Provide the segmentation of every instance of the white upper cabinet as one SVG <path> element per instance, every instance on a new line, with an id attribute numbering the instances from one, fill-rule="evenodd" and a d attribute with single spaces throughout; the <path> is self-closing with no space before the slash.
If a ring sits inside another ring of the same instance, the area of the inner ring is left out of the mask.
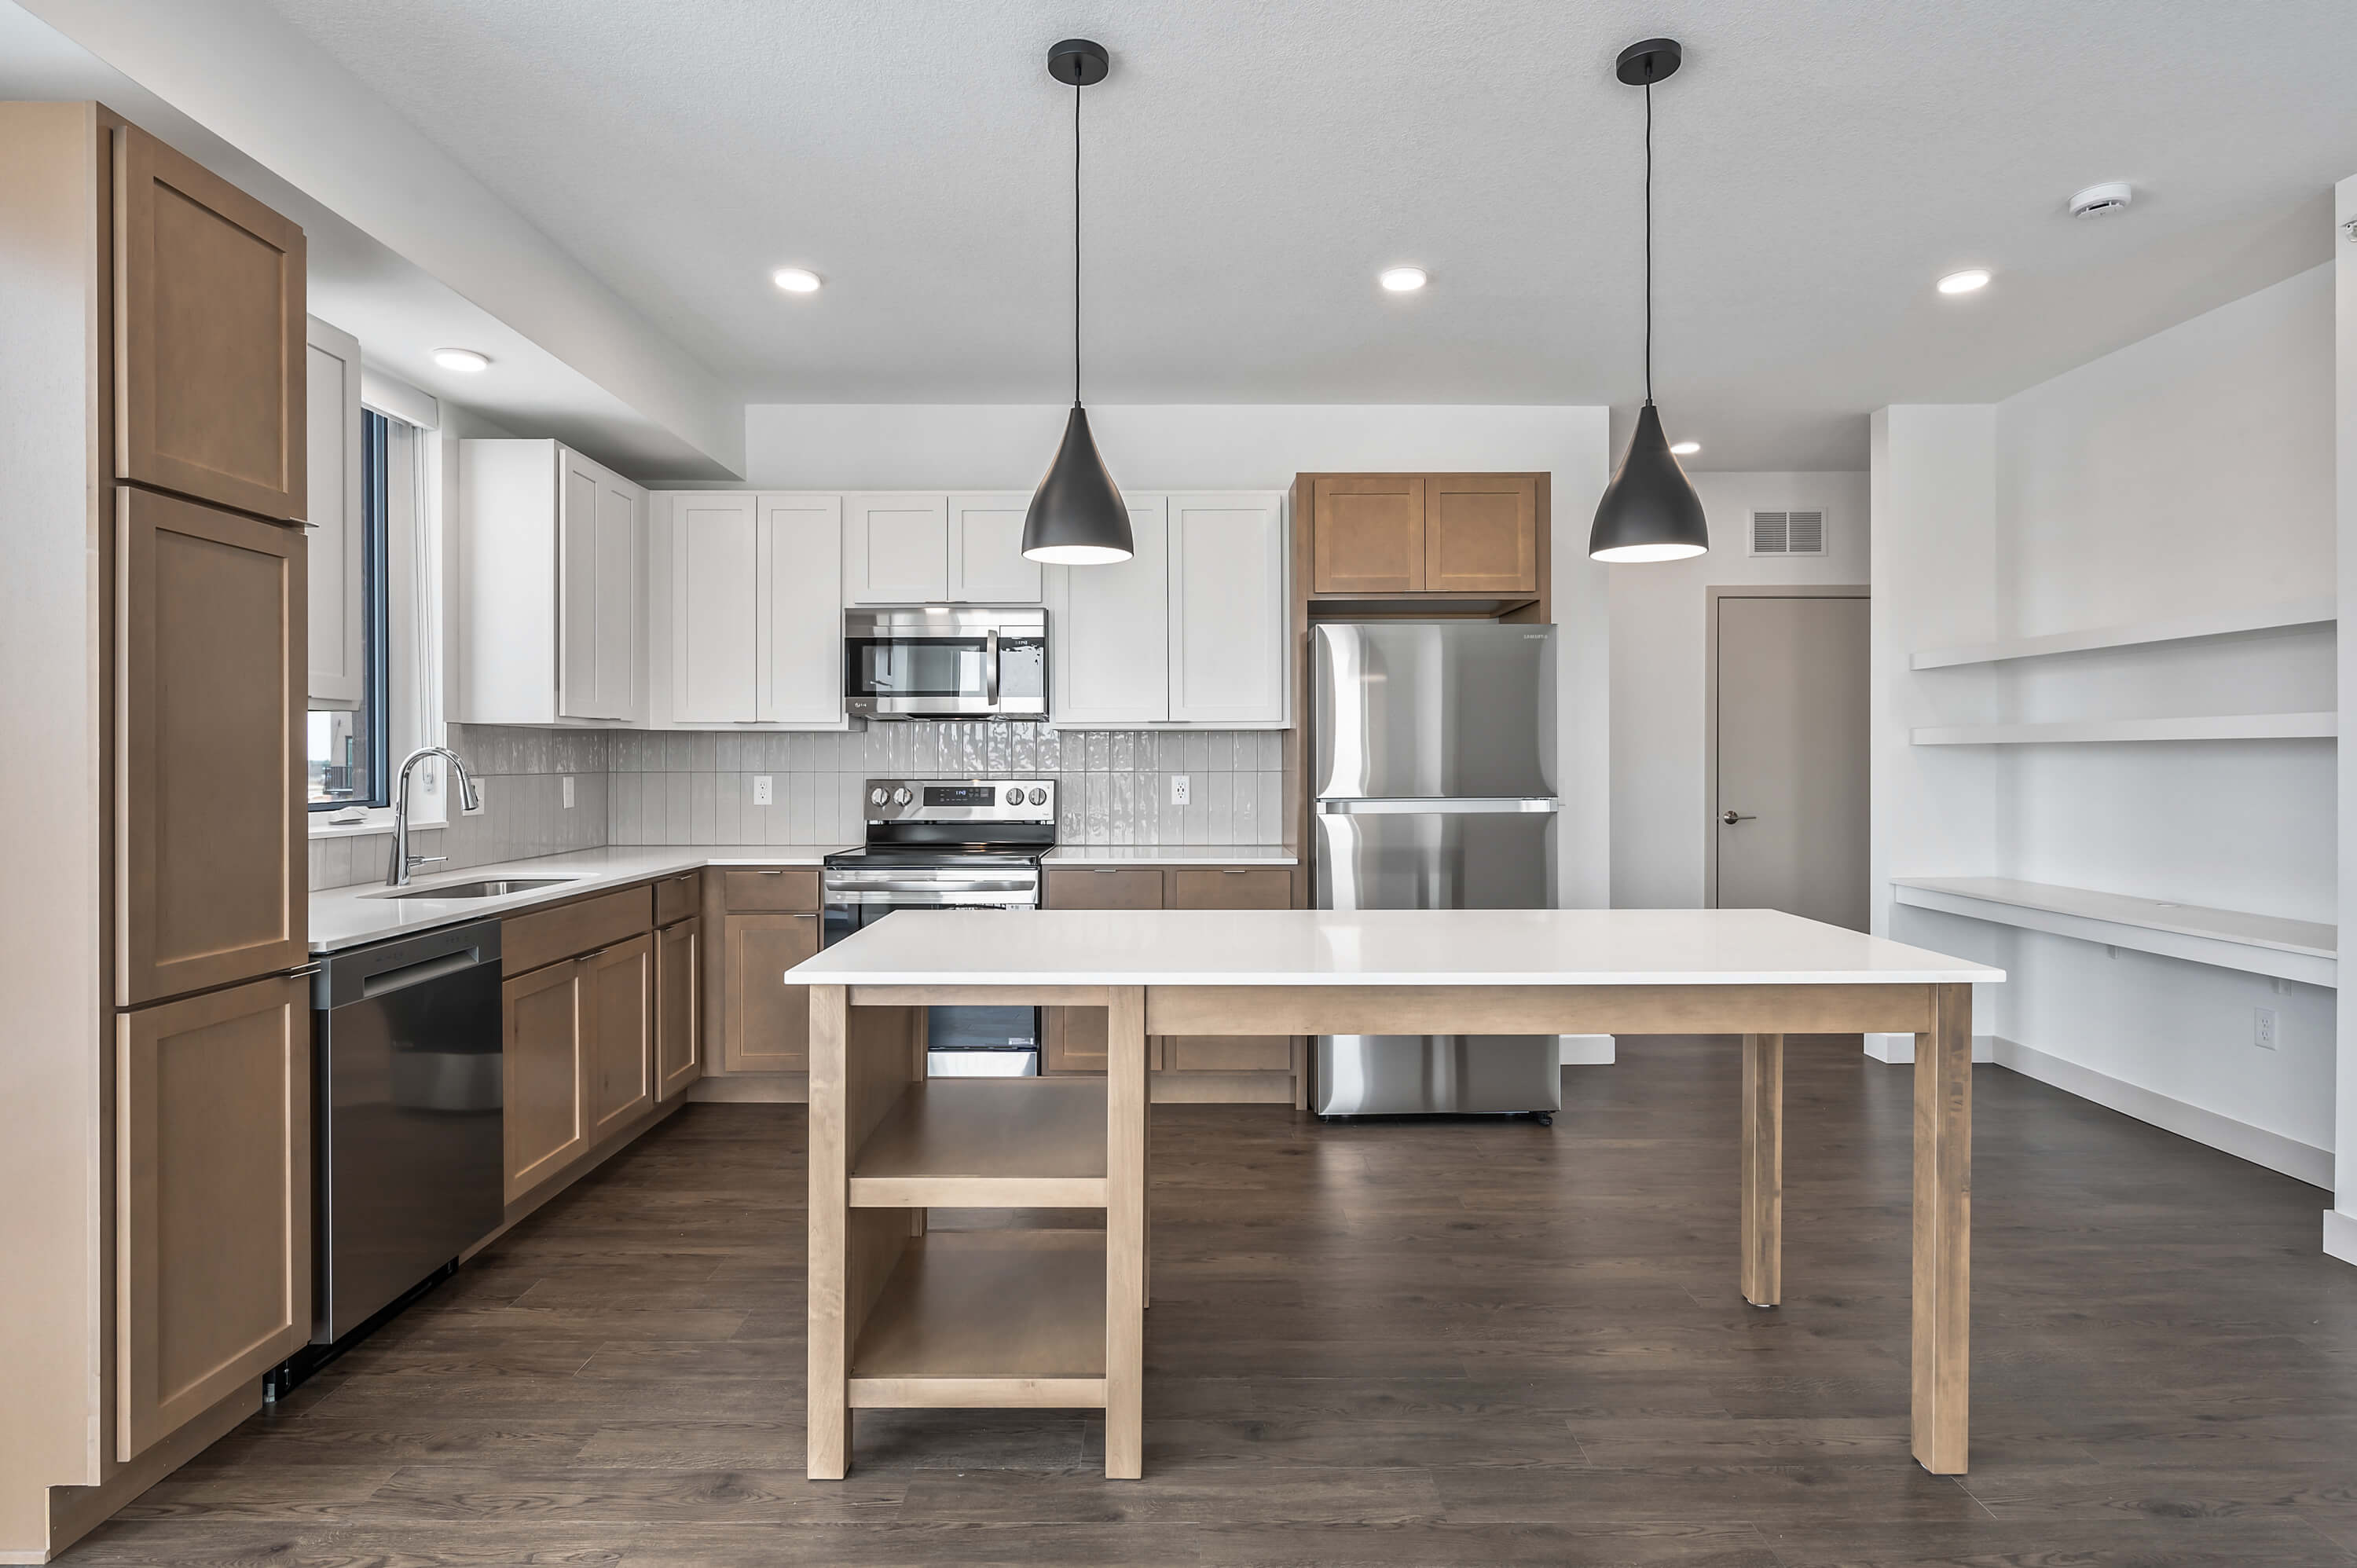
<path id="1" fill-rule="evenodd" d="M 844 508 L 839 495 L 764 495 L 758 498 L 759 579 L 765 598 L 759 618 L 758 717 L 761 722 L 786 725 L 841 725 L 845 702 L 840 594 Z"/>
<path id="2" fill-rule="evenodd" d="M 645 491 L 570 449 L 561 449 L 564 472 L 560 524 L 562 571 L 559 612 L 560 661 L 559 715 L 577 719 L 622 720 L 631 717 L 637 665 L 636 631 Z"/>
<path id="3" fill-rule="evenodd" d="M 647 492 L 554 440 L 473 439 L 461 442 L 457 560 L 458 677 L 451 717 L 465 723 L 518 724 L 630 720 L 637 711 L 637 685 L 644 661 L 640 632 Z"/>
<path id="4" fill-rule="evenodd" d="M 1178 722 L 1229 725 L 1281 723 L 1286 715 L 1287 609 L 1284 499 L 1274 494 L 1173 495 L 1168 499 L 1169 720 Z"/>
<path id="5" fill-rule="evenodd" d="M 949 597 L 950 559 L 947 497 L 936 494 L 854 494 L 845 498 L 843 585 L 847 604 L 938 603 Z"/>
<path id="6" fill-rule="evenodd" d="M 986 604 L 1038 604 L 1042 601 L 1042 566 L 1021 554 L 1022 533 L 1031 498 L 1027 493 L 955 494 L 948 498 L 949 599 L 953 602 Z"/>
<path id="7" fill-rule="evenodd" d="M 1028 493 L 999 492 L 951 495 L 919 493 L 866 493 L 843 497 L 843 601 L 848 605 L 941 603 L 1035 604 L 1042 602 L 1042 567 L 1020 554 L 1021 532 L 1030 499 Z"/>
<path id="8" fill-rule="evenodd" d="M 1052 723 L 1076 727 L 1168 724 L 1266 728 L 1286 723 L 1289 635 L 1286 583 L 1286 497 L 1279 491 L 1129 497 L 1135 554 L 1119 565 L 1051 569 L 1050 659 L 1055 670 Z"/>
<path id="9" fill-rule="evenodd" d="M 672 718 L 678 723 L 753 722 L 758 716 L 759 556 L 756 498 L 742 494 L 687 492 L 670 497 L 672 661 Z"/>
<path id="10" fill-rule="evenodd" d="M 361 486 L 361 348 L 356 338 L 315 317 L 307 317 L 307 338 L 309 706 L 354 710 L 361 704 L 365 682 L 362 603 L 364 543 Z"/>
<path id="11" fill-rule="evenodd" d="M 1164 722 L 1169 718 L 1168 647 L 1169 588 L 1167 502 L 1161 496 L 1126 496 L 1135 543 L 1133 558 L 1117 564 L 1056 568 L 1049 648 L 1053 677 L 1051 717 L 1054 723 L 1103 725 Z"/>

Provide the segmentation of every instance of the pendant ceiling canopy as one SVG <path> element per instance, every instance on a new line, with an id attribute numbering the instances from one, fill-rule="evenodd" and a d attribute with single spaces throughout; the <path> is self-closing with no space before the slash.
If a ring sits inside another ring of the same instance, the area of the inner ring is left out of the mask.
<path id="1" fill-rule="evenodd" d="M 1615 73 L 1622 83 L 1643 86 L 1646 96 L 1644 204 L 1645 285 L 1645 399 L 1626 452 L 1601 498 L 1592 526 L 1589 549 L 1592 559 L 1615 563 L 1663 562 L 1698 556 L 1708 550 L 1707 524 L 1701 503 L 1670 448 L 1652 398 L 1652 86 L 1677 70 L 1682 59 L 1682 47 L 1673 39 L 1654 38 L 1631 45 L 1619 55 Z"/>
<path id="2" fill-rule="evenodd" d="M 1106 564 L 1128 560 L 1135 551 L 1127 507 L 1096 448 L 1081 397 L 1081 102 L 1083 89 L 1106 78 L 1110 60 L 1103 46 L 1086 39 L 1066 39 L 1052 46 L 1048 61 L 1050 78 L 1073 88 L 1073 403 L 1063 438 L 1027 513 L 1022 542 L 1023 555 L 1042 563 L 1070 565 Z"/>

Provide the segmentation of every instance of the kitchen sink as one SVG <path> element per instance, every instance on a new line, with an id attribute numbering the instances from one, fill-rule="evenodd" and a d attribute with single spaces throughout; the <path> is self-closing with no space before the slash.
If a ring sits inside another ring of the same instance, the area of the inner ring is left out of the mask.
<path id="1" fill-rule="evenodd" d="M 466 900 L 495 897 L 566 884 L 576 878 L 551 877 L 519 877 L 493 880 L 485 880 L 421 888 L 384 895 L 389 899 Z"/>

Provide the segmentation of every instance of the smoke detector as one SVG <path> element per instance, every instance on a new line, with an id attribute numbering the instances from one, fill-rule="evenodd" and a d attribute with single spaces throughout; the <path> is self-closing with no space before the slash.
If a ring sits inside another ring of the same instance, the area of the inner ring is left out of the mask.
<path id="1" fill-rule="evenodd" d="M 2096 217 L 2123 211 L 2131 204 L 2134 193 L 2130 185 L 2125 182 L 2106 182 L 2087 188 L 2072 196 L 2068 204 L 2069 211 L 2075 217 Z"/>

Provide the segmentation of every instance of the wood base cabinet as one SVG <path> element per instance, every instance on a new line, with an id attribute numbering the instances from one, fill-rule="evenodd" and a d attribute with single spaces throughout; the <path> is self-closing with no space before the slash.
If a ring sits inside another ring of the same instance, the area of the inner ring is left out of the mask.
<path id="1" fill-rule="evenodd" d="M 1289 867 L 1054 867 L 1047 872 L 1047 907 L 1066 909 L 1240 909 L 1291 908 L 1293 875 Z M 1157 1036 L 1148 1041 L 1148 1064 L 1157 1073 L 1290 1073 L 1295 1066 L 1292 1036 Z M 1106 1068 L 1107 1014 L 1103 1008 L 1045 1008 L 1041 1069 L 1049 1074 L 1103 1072 Z"/>
<path id="2" fill-rule="evenodd" d="M 583 1113 L 585 977 L 586 960 L 558 962 L 503 983 L 506 1197 L 510 1203 L 586 1153 L 589 1140 Z"/>
<path id="3" fill-rule="evenodd" d="M 589 1043 L 584 1056 L 587 1068 L 589 1138 L 594 1144 L 645 1112 L 654 1105 L 652 1025 L 655 985 L 653 937 L 643 935 L 593 955 L 585 961 Z"/>
<path id="4" fill-rule="evenodd" d="M 807 1071 L 808 987 L 786 984 L 783 972 L 813 955 L 821 945 L 818 913 L 730 913 L 725 918 L 723 962 L 725 993 L 722 1065 L 727 1072 Z"/>
<path id="5" fill-rule="evenodd" d="M 278 976 L 118 1015 L 116 1066 L 116 1458 L 128 1461 L 287 1357 L 310 1337 L 312 1278 L 310 1015 L 305 982 Z"/>
<path id="6" fill-rule="evenodd" d="M 689 918 L 661 928 L 655 934 L 654 1067 L 656 1099 L 667 1102 L 676 1100 L 704 1071 L 701 1035 L 703 948 L 700 919 Z"/>

